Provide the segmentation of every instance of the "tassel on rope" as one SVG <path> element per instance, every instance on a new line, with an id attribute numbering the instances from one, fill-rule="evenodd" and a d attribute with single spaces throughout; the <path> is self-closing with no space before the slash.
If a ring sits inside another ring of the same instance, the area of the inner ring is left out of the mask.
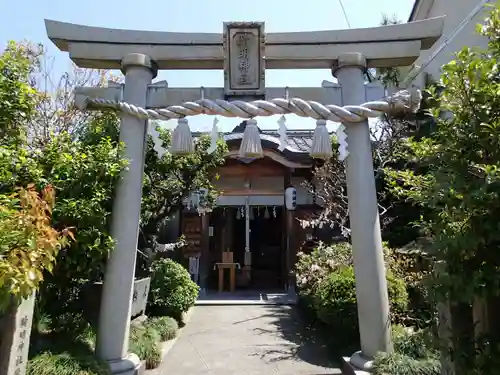
<path id="1" fill-rule="evenodd" d="M 279 151 L 283 151 L 286 148 L 287 144 L 288 137 L 287 135 L 286 120 L 285 116 L 281 116 L 279 120 L 278 119 L 279 128 L 278 133 L 280 137 L 280 144 L 278 148 Z"/>
<path id="2" fill-rule="evenodd" d="M 347 135 L 345 132 L 346 127 L 342 124 L 340 124 L 336 131 L 337 139 L 339 144 L 338 151 L 339 153 L 338 158 L 340 161 L 344 161 L 348 156 L 349 155 L 347 139 Z"/>
<path id="3" fill-rule="evenodd" d="M 185 155 L 190 154 L 194 152 L 194 147 L 192 135 L 188 122 L 186 118 L 178 118 L 178 124 L 173 133 L 172 139 L 172 143 L 170 149 L 170 153 L 174 155 Z"/>
<path id="4" fill-rule="evenodd" d="M 219 138 L 219 130 L 217 126 L 217 124 L 219 121 L 217 117 L 214 117 L 213 125 L 211 133 L 211 144 L 207 151 L 208 154 L 211 154 L 215 152 L 217 148 L 217 142 Z"/>
<path id="5" fill-rule="evenodd" d="M 332 157 L 333 154 L 330 136 L 326 127 L 326 120 L 322 119 L 316 120 L 316 127 L 314 132 L 312 144 L 310 154 L 313 158 L 326 160 Z"/>
<path id="6" fill-rule="evenodd" d="M 263 157 L 263 152 L 259 130 L 257 126 L 257 121 L 254 119 L 249 119 L 246 124 L 241 143 L 239 153 L 240 157 L 253 158 L 259 158 Z"/>

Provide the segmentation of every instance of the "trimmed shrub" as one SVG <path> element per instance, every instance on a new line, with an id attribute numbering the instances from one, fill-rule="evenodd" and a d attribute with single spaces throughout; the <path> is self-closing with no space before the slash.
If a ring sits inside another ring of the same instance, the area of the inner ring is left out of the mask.
<path id="1" fill-rule="evenodd" d="M 328 246 L 321 242 L 313 250 L 310 254 L 298 253 L 298 261 L 295 267 L 298 288 L 301 295 L 304 296 L 309 294 L 317 288 L 318 283 L 339 267 L 349 266 L 352 265 L 352 254 L 351 245 L 346 242 Z"/>
<path id="2" fill-rule="evenodd" d="M 145 326 L 132 326 L 130 330 L 130 351 L 138 356 L 142 360 L 146 361 L 146 369 L 152 369 L 158 367 L 162 359 L 162 353 L 160 345 L 160 335 L 154 328 Z"/>
<path id="3" fill-rule="evenodd" d="M 358 333 L 358 322 L 354 271 L 352 266 L 339 268 L 328 276 L 318 283 L 318 287 L 314 291 L 312 299 L 313 303 L 313 307 L 316 312 L 318 319 L 329 326 L 334 328 L 337 335 L 345 337 L 346 340 L 356 340 Z M 395 277 L 388 271 L 387 278 L 389 296 L 391 307 L 392 320 L 397 321 L 399 317 L 406 309 L 408 302 L 408 296 L 405 286 L 404 281 Z"/>
<path id="4" fill-rule="evenodd" d="M 53 354 L 48 351 L 39 354 L 28 361 L 26 374 L 29 375 L 111 375 L 108 365 L 105 361 L 103 361 L 92 355 L 86 355 L 82 354 L 78 355 L 67 352 L 63 352 Z"/>
<path id="5" fill-rule="evenodd" d="M 160 337 L 161 341 L 166 341 L 171 340 L 177 336 L 178 330 L 178 324 L 176 320 L 171 317 L 166 316 L 164 317 L 154 317 L 149 319 L 145 322 L 145 326 L 150 327 L 157 331 Z"/>
<path id="6" fill-rule="evenodd" d="M 153 272 L 152 276 L 148 301 L 150 312 L 157 316 L 170 316 L 182 323 L 182 315 L 193 306 L 198 296 L 199 288 L 197 284 L 193 282 L 187 270 L 181 265 L 169 259 L 164 258 L 153 262 L 152 267 Z"/>
<path id="7" fill-rule="evenodd" d="M 328 245 L 321 242 L 313 250 L 310 254 L 298 253 L 298 261 L 295 267 L 295 271 L 297 280 L 297 286 L 301 295 L 306 295 L 313 291 L 318 287 L 318 283 L 333 272 L 341 268 L 348 266 L 353 266 L 353 262 L 352 247 L 350 243 L 344 242 Z M 388 248 L 384 242 L 384 261 L 387 270 L 400 277 L 403 278 L 408 269 L 404 267 L 399 260 L 399 253 L 395 250 Z"/>

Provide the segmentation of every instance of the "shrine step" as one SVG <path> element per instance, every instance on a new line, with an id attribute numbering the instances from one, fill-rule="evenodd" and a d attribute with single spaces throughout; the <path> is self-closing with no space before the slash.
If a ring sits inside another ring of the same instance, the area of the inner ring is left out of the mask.
<path id="1" fill-rule="evenodd" d="M 221 292 L 223 293 L 216 292 L 208 293 L 204 295 L 201 294 L 195 304 L 196 305 L 293 305 L 297 304 L 297 295 L 294 293 L 279 293 L 251 292 L 245 291 L 243 292 Z"/>

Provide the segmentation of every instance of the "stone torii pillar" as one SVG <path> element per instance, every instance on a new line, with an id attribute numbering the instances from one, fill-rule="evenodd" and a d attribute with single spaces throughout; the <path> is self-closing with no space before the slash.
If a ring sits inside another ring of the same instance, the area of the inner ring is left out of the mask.
<path id="1" fill-rule="evenodd" d="M 144 155 L 148 121 L 122 113 L 120 127 L 120 140 L 125 146 L 125 156 L 129 162 L 128 168 L 124 171 L 118 184 L 113 206 L 111 231 L 116 244 L 107 262 L 104 280 L 96 348 L 98 355 L 109 363 L 112 373 L 121 374 L 133 374 L 140 365 L 140 361 L 136 354 L 128 353 L 129 333 L 133 289 L 142 195 L 142 184 L 144 165 Z M 157 73 L 156 64 L 146 54 L 127 54 L 122 61 L 122 71 L 125 76 L 125 83 L 123 91 L 123 100 L 139 106 L 145 106 L 148 87 Z"/>
<path id="2" fill-rule="evenodd" d="M 355 123 L 344 123 L 346 130 L 349 149 L 349 155 L 346 161 L 346 172 L 349 214 L 356 284 L 356 291 L 361 351 L 354 354 L 350 359 L 350 363 L 363 370 L 369 370 L 371 366 L 371 361 L 377 352 L 388 352 L 392 351 L 390 328 L 389 302 L 385 269 L 373 166 L 372 151 L 368 120 Z M 365 101 L 364 74 L 366 67 L 366 59 L 361 53 L 348 53 L 340 56 L 332 71 L 341 86 L 343 105 L 354 105 Z"/>

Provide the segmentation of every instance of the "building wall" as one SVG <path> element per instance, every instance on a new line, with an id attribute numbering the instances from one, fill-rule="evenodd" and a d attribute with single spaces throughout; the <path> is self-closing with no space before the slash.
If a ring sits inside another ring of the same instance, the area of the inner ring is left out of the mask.
<path id="1" fill-rule="evenodd" d="M 482 22 L 487 14 L 487 7 L 485 7 L 471 19 L 467 23 L 455 36 L 451 35 L 462 22 L 469 17 L 476 7 L 485 1 L 479 0 L 419 0 L 433 3 L 428 13 L 423 6 L 421 12 L 416 14 L 414 20 L 418 20 L 442 16 L 446 17 L 442 36 L 430 50 L 422 51 L 420 56 L 414 64 L 415 67 L 425 65 L 427 61 L 428 63 L 423 69 L 422 73 L 412 80 L 411 84 L 420 88 L 424 87 L 425 81 L 425 73 L 429 74 L 434 80 L 438 80 L 440 76 L 442 66 L 453 60 L 455 53 L 459 51 L 466 46 L 486 47 L 487 39 L 476 33 L 476 25 Z M 437 51 L 447 44 L 441 51 Z"/>
<path id="2" fill-rule="evenodd" d="M 252 177 L 250 180 L 250 185 L 252 189 L 267 190 L 283 190 L 283 196 L 250 196 L 250 205 L 275 205 L 279 206 L 284 205 L 284 176 L 277 176 L 273 177 L 269 176 L 267 177 Z M 313 204 L 313 197 L 303 185 L 303 178 L 292 177 L 291 181 L 292 185 L 297 189 L 297 205 L 308 205 Z M 237 189 L 241 189 L 245 188 L 245 180 L 241 177 L 225 177 L 215 181 L 214 185 L 221 190 Z M 246 196 L 225 196 L 223 195 L 218 198 L 218 205 L 245 205 Z"/>

